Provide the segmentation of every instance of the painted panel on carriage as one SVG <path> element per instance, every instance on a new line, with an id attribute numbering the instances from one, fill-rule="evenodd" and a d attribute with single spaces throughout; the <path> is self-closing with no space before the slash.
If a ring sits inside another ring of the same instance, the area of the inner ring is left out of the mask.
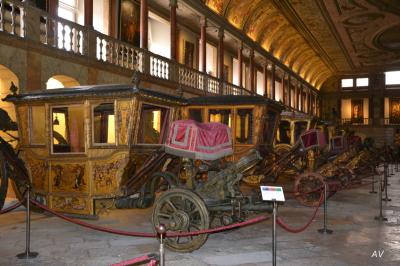
<path id="1" fill-rule="evenodd" d="M 119 155 L 119 156 L 105 160 L 93 162 L 92 166 L 93 180 L 93 191 L 95 195 L 113 194 L 117 192 L 121 177 L 125 167 L 127 160 L 126 155 Z"/>
<path id="2" fill-rule="evenodd" d="M 50 183 L 51 181 L 51 192 L 70 192 L 89 193 L 89 185 L 87 173 L 85 164 L 78 164 L 76 163 L 66 164 L 55 163 L 51 165 Z"/>
<path id="3" fill-rule="evenodd" d="M 67 213 L 82 214 L 90 214 L 91 210 L 91 204 L 89 199 L 71 196 L 51 196 L 51 208 L 54 210 L 63 212 Z"/>
<path id="4" fill-rule="evenodd" d="M 133 112 L 133 105 L 132 101 L 119 101 L 117 104 L 117 113 L 118 117 L 117 124 L 118 131 L 117 129 L 118 137 L 118 144 L 121 145 L 128 145 L 130 125 L 130 116 Z"/>

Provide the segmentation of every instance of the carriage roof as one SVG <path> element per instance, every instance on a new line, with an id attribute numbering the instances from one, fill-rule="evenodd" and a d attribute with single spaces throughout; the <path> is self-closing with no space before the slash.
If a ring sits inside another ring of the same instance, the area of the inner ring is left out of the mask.
<path id="1" fill-rule="evenodd" d="M 267 105 L 279 111 L 283 110 L 284 106 L 280 103 L 258 95 L 223 95 L 203 96 L 195 97 L 187 99 L 180 97 L 148 89 L 140 88 L 135 87 L 133 84 L 107 84 L 103 85 L 99 85 L 79 86 L 67 88 L 55 89 L 32 92 L 27 92 L 16 94 L 11 94 L 4 98 L 4 100 L 15 103 L 22 102 L 49 101 L 89 98 L 120 97 L 131 97 L 135 95 L 139 95 L 148 98 L 152 98 L 156 100 L 165 101 L 180 105 L 197 105 L 201 106 L 210 105 Z"/>
<path id="2" fill-rule="evenodd" d="M 151 90 L 142 88 L 137 88 L 131 84 L 108 84 L 106 85 L 80 86 L 62 89 L 55 89 L 49 90 L 8 95 L 4 100 L 12 102 L 21 102 L 40 101 L 57 100 L 76 99 L 83 98 L 116 97 L 131 97 L 135 95 L 138 95 L 159 100 L 166 101 L 177 104 L 186 104 L 186 100 L 180 97 Z"/>

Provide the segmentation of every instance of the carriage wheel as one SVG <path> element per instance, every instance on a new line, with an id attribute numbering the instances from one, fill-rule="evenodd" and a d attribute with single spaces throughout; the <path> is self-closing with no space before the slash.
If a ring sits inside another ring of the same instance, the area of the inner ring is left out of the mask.
<path id="1" fill-rule="evenodd" d="M 164 192 L 156 202 L 154 206 L 152 218 L 154 227 L 164 224 L 168 232 L 189 232 L 208 229 L 210 225 L 210 220 L 208 211 L 204 202 L 197 194 L 189 190 L 176 188 Z M 178 237 L 166 238 L 165 243 L 168 248 L 174 251 L 183 252 L 190 252 L 198 249 L 206 242 L 208 235 L 206 234 L 201 234 L 201 235 L 189 237 Z"/>
<path id="2" fill-rule="evenodd" d="M 3 207 L 5 202 L 6 194 L 7 196 L 8 184 L 8 177 L 5 172 L 4 170 L 5 164 L 4 166 L 4 161 L 0 161 L 0 211 Z"/>
<path id="3" fill-rule="evenodd" d="M 314 172 L 309 172 L 300 175 L 296 177 L 294 184 L 294 194 L 297 201 L 306 206 L 315 207 L 319 205 L 320 195 L 321 197 L 321 191 L 318 189 L 324 186 L 325 182 L 323 177 L 319 174 Z"/>

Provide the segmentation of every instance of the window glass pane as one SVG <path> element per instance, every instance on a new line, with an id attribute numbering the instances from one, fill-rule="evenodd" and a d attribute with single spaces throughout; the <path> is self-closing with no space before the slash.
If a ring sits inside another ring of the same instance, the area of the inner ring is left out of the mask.
<path id="1" fill-rule="evenodd" d="M 111 144 L 115 143 L 115 124 L 114 107 L 114 103 L 103 103 L 94 107 L 93 112 L 93 127 L 94 143 Z"/>
<path id="2" fill-rule="evenodd" d="M 341 87 L 353 87 L 353 79 L 342 79 L 341 82 Z"/>
<path id="3" fill-rule="evenodd" d="M 145 104 L 142 105 L 140 124 L 138 138 L 138 143 L 151 144 L 162 144 L 168 125 L 169 110 L 166 108 Z"/>
<path id="4" fill-rule="evenodd" d="M 393 71 L 389 72 L 386 72 L 385 75 L 385 84 L 387 85 L 391 85 L 400 84 L 400 71 Z"/>
<path id="5" fill-rule="evenodd" d="M 229 109 L 209 109 L 209 122 L 217 122 L 222 123 L 231 127 L 231 110 Z"/>
<path id="6" fill-rule="evenodd" d="M 84 110 L 83 106 L 77 105 L 78 106 L 62 107 L 52 108 L 52 120 L 53 152 L 56 153 L 81 153 L 85 151 L 84 134 Z"/>
<path id="7" fill-rule="evenodd" d="M 203 120 L 202 109 L 189 109 L 189 119 L 199 122 L 203 122 Z"/>
<path id="8" fill-rule="evenodd" d="M 45 120 L 46 122 L 45 115 L 45 107 L 43 106 L 32 106 L 31 109 L 31 118 L 30 122 L 31 122 L 30 128 L 31 132 L 31 144 L 44 144 L 45 142 L 46 136 L 45 138 L 46 133 L 45 128 Z"/>
<path id="9" fill-rule="evenodd" d="M 77 5 L 77 0 L 59 0 L 60 5 L 61 4 L 65 4 L 68 5 L 72 7 L 76 7 L 77 6 L 76 3 Z"/>
<path id="10" fill-rule="evenodd" d="M 281 121 L 277 133 L 277 137 L 276 139 L 278 144 L 290 144 L 291 140 L 290 126 L 290 122 L 286 121 Z"/>
<path id="11" fill-rule="evenodd" d="M 63 7 L 59 7 L 58 10 L 58 16 L 67 20 L 71 21 L 75 21 L 75 12 L 73 10 L 64 8 Z M 60 25 L 59 28 L 62 28 Z M 59 34 L 61 33 L 59 30 Z M 58 35 L 61 36 L 63 35 Z"/>
<path id="12" fill-rule="evenodd" d="M 357 78 L 356 81 L 356 86 L 359 87 L 369 86 L 369 78 Z"/>
<path id="13" fill-rule="evenodd" d="M 301 134 L 307 130 L 307 126 L 308 122 L 304 121 L 297 121 L 296 123 L 295 121 L 294 128 L 295 140 L 293 141 L 297 141 Z"/>
<path id="14" fill-rule="evenodd" d="M 236 120 L 236 124 L 235 137 L 236 143 L 245 144 L 251 144 L 252 142 L 252 126 L 253 118 L 252 109 L 239 109 L 237 112 Z"/>

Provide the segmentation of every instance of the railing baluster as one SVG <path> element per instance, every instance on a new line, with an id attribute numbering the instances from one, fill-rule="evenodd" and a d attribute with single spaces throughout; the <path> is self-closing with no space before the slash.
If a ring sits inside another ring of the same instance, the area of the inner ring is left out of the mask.
<path id="1" fill-rule="evenodd" d="M 84 33 L 78 30 L 76 30 L 77 34 L 76 39 L 77 44 L 76 45 L 76 50 L 78 51 L 75 51 L 79 54 L 82 54 L 81 49 L 81 43 L 80 45 L 81 39 L 81 34 L 82 34 Z"/>
<path id="2" fill-rule="evenodd" d="M 4 31 L 4 1 L 1 1 L 0 4 L 0 31 Z"/>
<path id="3" fill-rule="evenodd" d="M 11 7 L 11 11 L 10 16 L 11 14 L 11 31 L 10 33 L 14 35 L 15 33 L 15 5 L 12 3 L 10 3 Z"/>

